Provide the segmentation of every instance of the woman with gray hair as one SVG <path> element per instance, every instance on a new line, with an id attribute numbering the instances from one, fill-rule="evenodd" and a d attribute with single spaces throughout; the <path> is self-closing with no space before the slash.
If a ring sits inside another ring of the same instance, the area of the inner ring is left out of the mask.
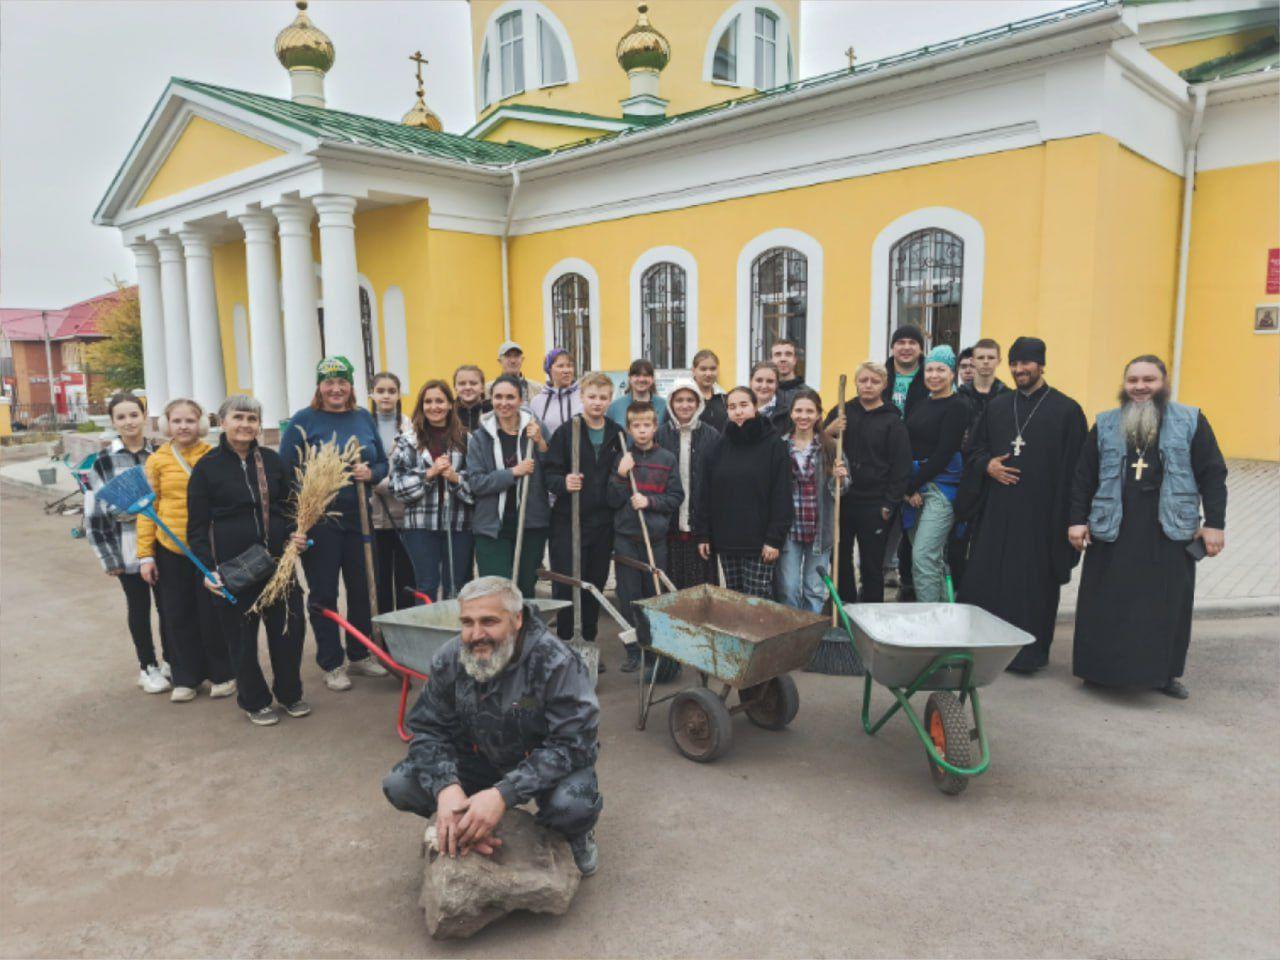
<path id="1" fill-rule="evenodd" d="M 212 570 L 260 545 L 274 558 L 279 558 L 289 537 L 305 550 L 307 538 L 295 531 L 289 502 L 293 490 L 278 453 L 258 443 L 261 426 L 261 404 L 247 395 L 228 396 L 218 412 L 224 430 L 218 447 L 195 464 L 188 486 L 188 544 L 199 559 Z M 223 599 L 214 583 L 207 583 L 235 669 L 238 703 L 253 724 L 263 726 L 279 723 L 279 715 L 272 705 L 273 697 L 290 717 L 304 717 L 311 709 L 303 699 L 300 673 L 305 627 L 302 593 L 296 582 L 287 597 L 261 614 L 249 613 L 265 584 L 269 570 L 259 581 L 237 592 L 234 606 Z M 272 687 L 268 688 L 258 659 L 258 620 L 265 620 L 269 654 L 274 676 Z"/>

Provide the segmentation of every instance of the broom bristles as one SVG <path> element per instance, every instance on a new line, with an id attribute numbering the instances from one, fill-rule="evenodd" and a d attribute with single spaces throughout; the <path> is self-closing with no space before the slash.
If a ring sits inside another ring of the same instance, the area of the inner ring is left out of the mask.
<path id="1" fill-rule="evenodd" d="M 314 447 L 307 443 L 305 431 L 301 431 L 303 440 L 296 469 L 298 488 L 294 509 L 297 533 L 305 534 L 330 514 L 330 506 L 342 489 L 352 484 L 351 469 L 361 461 L 361 448 L 357 439 L 351 436 L 341 450 L 332 439 Z M 276 568 L 250 612 L 259 613 L 287 596 L 292 587 L 300 552 L 291 539 L 286 544 Z"/>
<path id="2" fill-rule="evenodd" d="M 96 498 L 123 512 L 135 512 L 140 509 L 139 504 L 145 505 L 144 501 L 153 496 L 153 491 L 148 481 L 143 467 L 138 465 L 121 472 L 108 481 L 96 491 Z"/>

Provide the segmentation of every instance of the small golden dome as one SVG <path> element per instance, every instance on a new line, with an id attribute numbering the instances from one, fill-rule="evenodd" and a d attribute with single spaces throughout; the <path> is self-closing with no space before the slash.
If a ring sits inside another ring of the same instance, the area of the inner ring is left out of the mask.
<path id="1" fill-rule="evenodd" d="M 403 117 L 401 123 L 406 126 L 424 128 L 438 132 L 442 130 L 442 121 L 428 108 L 422 95 L 420 93 L 415 104 Z"/>
<path id="2" fill-rule="evenodd" d="M 306 12 L 308 0 L 296 0 L 297 14 L 293 22 L 278 34 L 275 44 L 275 55 L 285 69 L 308 68 L 327 73 L 335 61 L 335 49 L 329 37 L 312 23 Z"/>
<path id="3" fill-rule="evenodd" d="M 647 13 L 648 9 L 647 4 L 641 3 L 638 7 L 637 23 L 619 40 L 616 50 L 616 56 L 619 63 L 625 71 L 645 68 L 660 71 L 668 64 L 671 56 L 671 46 L 666 37 L 650 25 Z"/>

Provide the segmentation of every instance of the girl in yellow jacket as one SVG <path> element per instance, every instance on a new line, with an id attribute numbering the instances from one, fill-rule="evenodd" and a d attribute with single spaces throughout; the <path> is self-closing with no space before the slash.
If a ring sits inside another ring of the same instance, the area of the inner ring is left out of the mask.
<path id="1" fill-rule="evenodd" d="M 176 544 L 145 515 L 139 516 L 137 526 L 138 554 L 143 579 L 158 586 L 159 608 L 170 649 L 173 688 L 171 702 L 185 702 L 194 699 L 203 682 L 211 682 L 210 697 L 228 697 L 236 691 L 232 664 L 224 638 L 217 626 L 210 593 L 202 586 L 202 575 Z M 155 511 L 170 529 L 179 535 L 187 530 L 187 484 L 193 465 L 212 449 L 202 438 L 208 431 L 207 421 L 200 406 L 192 400 L 180 398 L 170 401 L 164 408 L 159 424 L 169 440 L 147 459 L 144 470 L 156 496 Z"/>

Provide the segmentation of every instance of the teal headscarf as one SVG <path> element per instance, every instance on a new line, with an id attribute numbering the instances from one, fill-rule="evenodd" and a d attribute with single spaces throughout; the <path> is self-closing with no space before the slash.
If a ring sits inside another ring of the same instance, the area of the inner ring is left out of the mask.
<path id="1" fill-rule="evenodd" d="M 956 356 L 952 348 L 948 345 L 942 344 L 931 349 L 925 358 L 925 364 L 934 363 L 941 363 L 947 365 L 954 374 L 956 372 L 957 364 Z"/>

